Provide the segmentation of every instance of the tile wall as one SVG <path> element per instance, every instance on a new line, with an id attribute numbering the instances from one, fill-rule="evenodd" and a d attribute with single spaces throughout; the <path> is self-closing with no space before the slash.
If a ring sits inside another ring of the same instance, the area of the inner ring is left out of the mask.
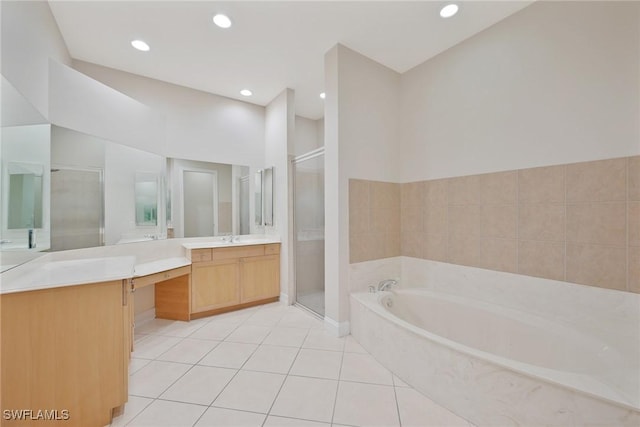
<path id="1" fill-rule="evenodd" d="M 401 255 L 414 257 L 640 293 L 640 156 L 630 157 L 400 184 L 395 184 L 356 180 L 350 180 L 350 227 L 351 263 L 394 256 L 398 254 L 394 233 L 399 233 L 399 251 Z"/>
<path id="2" fill-rule="evenodd" d="M 401 185 L 392 183 L 351 179 L 349 184 L 350 244 L 350 262 L 355 263 L 370 260 L 393 257 L 401 255 L 401 243 L 400 239 Z"/>

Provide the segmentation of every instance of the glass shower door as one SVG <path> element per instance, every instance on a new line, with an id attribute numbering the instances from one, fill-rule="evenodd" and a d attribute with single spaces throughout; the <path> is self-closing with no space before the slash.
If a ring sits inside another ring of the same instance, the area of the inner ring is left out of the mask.
<path id="1" fill-rule="evenodd" d="M 324 269 L 324 149 L 319 149 L 305 155 L 297 157 L 293 162 L 294 176 L 294 211 L 295 233 L 295 276 L 296 302 L 324 317 L 325 305 Z"/>

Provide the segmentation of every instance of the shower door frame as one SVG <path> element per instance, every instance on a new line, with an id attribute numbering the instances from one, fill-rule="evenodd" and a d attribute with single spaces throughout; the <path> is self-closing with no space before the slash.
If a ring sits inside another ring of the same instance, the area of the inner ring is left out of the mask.
<path id="1" fill-rule="evenodd" d="M 324 146 L 309 152 L 296 156 L 290 160 L 292 188 L 292 196 L 293 201 L 292 206 L 293 210 L 292 221 L 292 235 L 293 249 L 292 253 L 293 269 L 293 305 L 302 308 L 320 319 L 324 319 L 324 315 L 316 312 L 298 301 L 297 288 L 298 288 L 297 277 L 297 228 L 296 189 L 296 165 L 301 162 L 325 155 L 325 148 Z M 325 308 L 326 306 L 326 287 L 323 283 L 323 290 L 325 293 Z M 323 168 L 323 174 L 325 171 L 323 166 Z M 323 234 L 323 240 L 325 235 Z"/>
<path id="2" fill-rule="evenodd" d="M 82 172 L 87 172 L 98 173 L 99 177 L 99 183 L 101 195 L 100 200 L 99 246 L 105 246 L 105 176 L 103 168 L 95 167 L 79 167 L 61 164 L 51 164 L 50 168 L 52 176 L 55 170 L 68 170 Z M 53 227 L 51 224 L 50 231 L 50 246 L 53 247 Z M 51 220 L 52 212 L 50 209 L 50 222 Z M 49 179 L 52 181 L 53 177 Z M 51 206 L 51 199 L 50 204 Z"/>

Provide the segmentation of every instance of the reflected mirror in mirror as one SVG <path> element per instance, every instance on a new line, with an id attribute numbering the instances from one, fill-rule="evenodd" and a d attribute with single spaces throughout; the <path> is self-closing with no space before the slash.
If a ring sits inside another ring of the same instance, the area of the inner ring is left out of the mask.
<path id="1" fill-rule="evenodd" d="M 171 228 L 175 237 L 203 237 L 225 235 L 251 234 L 251 227 L 248 223 L 250 208 L 248 187 L 243 184 L 242 178 L 250 175 L 249 167 L 245 166 L 172 158 L 168 158 L 166 167 L 168 187 L 171 197 L 170 203 L 171 211 L 166 214 L 171 218 Z"/>
<path id="2" fill-rule="evenodd" d="M 264 188 L 263 201 L 264 199 L 264 221 L 265 225 L 270 226 L 274 226 L 273 213 L 273 185 L 274 169 L 275 168 L 271 167 L 264 170 L 263 174 Z"/>
<path id="3" fill-rule="evenodd" d="M 49 219 L 50 191 L 50 125 L 44 124 L 20 125 L 2 126 L 0 141 L 1 162 L 0 173 L 0 197 L 2 205 L 0 211 L 0 250 L 5 251 L 40 251 L 50 249 Z M 31 229 L 37 229 L 37 233 L 27 233 Z M 31 246 L 29 243 L 31 235 Z"/>
<path id="4" fill-rule="evenodd" d="M 9 199 L 8 220 L 7 229 L 13 229 L 42 228 L 43 206 L 43 177 L 44 165 L 9 162 L 8 166 L 9 182 Z"/>
<path id="5" fill-rule="evenodd" d="M 158 176 L 154 174 L 144 173 L 136 173 L 135 182 L 135 214 L 137 226 L 155 226 L 159 223 L 157 214 L 158 208 Z"/>
<path id="6" fill-rule="evenodd" d="M 255 224 L 259 226 L 263 225 L 263 208 L 262 204 L 263 200 L 263 172 L 264 171 L 260 170 L 255 173 L 255 209 Z"/>

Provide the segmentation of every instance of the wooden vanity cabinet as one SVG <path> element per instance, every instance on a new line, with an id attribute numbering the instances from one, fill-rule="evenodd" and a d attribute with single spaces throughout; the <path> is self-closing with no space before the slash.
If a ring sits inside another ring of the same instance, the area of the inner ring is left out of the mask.
<path id="1" fill-rule="evenodd" d="M 130 330 L 130 282 L 126 280 L 115 281 L 5 294 L 0 296 L 1 313 L 1 377 L 0 400 L 3 410 L 33 410 L 34 417 L 38 410 L 58 411 L 55 415 L 62 418 L 67 411 L 68 420 L 64 421 L 2 420 L 1 426 L 9 426 L 62 424 L 66 426 L 103 426 L 111 423 L 113 409 L 122 406 L 128 399 L 128 374 Z"/>
<path id="2" fill-rule="evenodd" d="M 240 300 L 240 280 L 239 259 L 232 259 L 230 260 L 220 260 L 196 263 L 192 264 L 192 302 L 191 307 L 192 313 L 199 313 L 239 304 Z"/>
<path id="3" fill-rule="evenodd" d="M 267 244 L 191 250 L 190 256 L 192 263 L 191 288 L 191 305 L 192 317 L 200 317 L 278 300 L 280 291 L 280 261 L 279 254 L 280 244 Z"/>
<path id="4" fill-rule="evenodd" d="M 240 303 L 247 303 L 275 297 L 279 297 L 279 276 L 280 264 L 279 255 L 270 255 L 268 256 L 262 256 L 243 258 L 240 261 L 240 274 L 241 286 Z"/>

